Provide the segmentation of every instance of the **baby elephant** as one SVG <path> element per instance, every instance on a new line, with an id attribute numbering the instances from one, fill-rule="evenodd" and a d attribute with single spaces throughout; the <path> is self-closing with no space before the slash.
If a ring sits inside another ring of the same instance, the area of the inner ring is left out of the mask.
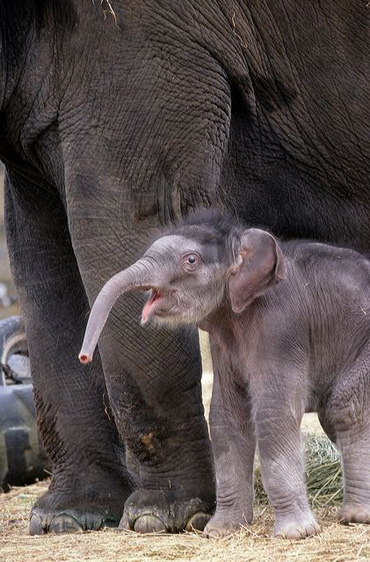
<path id="1" fill-rule="evenodd" d="M 253 519 L 253 467 L 256 445 L 259 449 L 263 482 L 275 514 L 275 534 L 291 539 L 302 538 L 316 533 L 320 530 L 309 506 L 306 493 L 300 425 L 304 412 L 317 412 L 325 432 L 340 449 L 343 463 L 344 501 L 338 517 L 343 522 L 370 523 L 370 266 L 366 258 L 353 250 L 307 241 L 278 242 L 269 232 L 253 228 L 244 229 L 235 221 L 214 213 L 194 215 L 156 239 L 140 260 L 108 281 L 93 306 L 80 356 L 81 362 L 89 362 L 109 312 L 119 295 L 131 290 L 151 290 L 142 312 L 143 325 L 151 319 L 172 325 L 195 324 L 210 333 L 215 378 L 211 408 L 210 422 L 217 477 L 217 510 L 205 529 L 206 536 L 230 534 Z"/>

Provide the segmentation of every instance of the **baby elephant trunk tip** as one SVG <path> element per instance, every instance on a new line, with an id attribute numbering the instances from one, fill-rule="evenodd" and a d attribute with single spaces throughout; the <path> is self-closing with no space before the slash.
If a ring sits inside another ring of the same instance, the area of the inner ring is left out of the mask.
<path id="1" fill-rule="evenodd" d="M 92 355 L 82 352 L 81 351 L 78 357 L 81 364 L 87 364 L 91 362 L 92 360 Z"/>

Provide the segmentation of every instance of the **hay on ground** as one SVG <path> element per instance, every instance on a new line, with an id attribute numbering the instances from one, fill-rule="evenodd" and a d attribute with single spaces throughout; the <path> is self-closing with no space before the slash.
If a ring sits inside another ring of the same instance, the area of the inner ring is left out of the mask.
<path id="1" fill-rule="evenodd" d="M 8 494 L 0 494 L 0 561 L 5 562 L 118 562 L 171 562 L 216 562 L 235 561 L 277 562 L 281 561 L 322 562 L 347 562 L 357 560 L 363 561 L 370 558 L 370 526 L 362 525 L 341 526 L 336 520 L 335 515 L 339 494 L 335 494 L 335 486 L 340 486 L 339 477 L 335 476 L 339 463 L 337 453 L 325 439 L 316 435 L 307 437 L 308 458 L 306 463 L 311 501 L 314 505 L 316 516 L 322 527 L 322 534 L 302 541 L 287 541 L 271 538 L 273 526 L 273 513 L 270 506 L 259 504 L 256 509 L 254 525 L 228 538 L 208 540 L 195 533 L 186 533 L 179 535 L 138 535 L 134 533 L 109 530 L 72 535 L 30 537 L 27 532 L 29 511 L 37 496 L 46 490 L 48 484 L 44 482 L 23 488 L 15 488 Z M 323 461 L 321 470 L 318 463 Z"/>

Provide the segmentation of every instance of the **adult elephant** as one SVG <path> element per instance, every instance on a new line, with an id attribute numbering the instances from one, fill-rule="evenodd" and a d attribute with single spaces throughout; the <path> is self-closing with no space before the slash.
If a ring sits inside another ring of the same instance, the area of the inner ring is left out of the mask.
<path id="1" fill-rule="evenodd" d="M 122 526 L 141 531 L 202 527 L 215 500 L 211 453 L 201 402 L 198 343 L 194 333 L 142 330 L 137 322 L 141 303 L 137 296 L 115 308 L 100 343 L 100 354 L 89 369 L 76 361 L 90 305 L 107 279 L 133 262 L 144 247 L 153 228 L 194 207 L 224 204 L 236 208 L 247 223 L 269 227 L 278 235 L 346 242 L 370 252 L 369 161 L 369 50 L 366 1 L 248 0 L 109 0 L 31 0 L 27 2 L 0 0 L 1 53 L 0 126 L 0 155 L 6 165 L 6 224 L 12 267 L 27 320 L 27 334 L 34 379 L 38 421 L 45 447 L 53 462 L 53 478 L 48 492 L 37 501 L 31 516 L 30 533 L 73 531 L 119 522 L 125 504 Z M 136 481 L 128 477 L 121 442 L 125 442 L 137 468 Z"/>

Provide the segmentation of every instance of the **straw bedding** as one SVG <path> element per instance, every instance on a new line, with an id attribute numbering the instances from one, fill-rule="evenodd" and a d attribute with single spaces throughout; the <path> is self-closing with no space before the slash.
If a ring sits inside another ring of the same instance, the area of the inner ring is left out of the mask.
<path id="1" fill-rule="evenodd" d="M 36 497 L 46 489 L 47 483 L 43 482 L 24 488 L 15 488 L 8 494 L 0 494 L 0 561 L 7 562 L 77 561 L 102 562 L 191 561 L 198 562 L 253 561 L 270 562 L 297 560 L 305 562 L 366 560 L 370 558 L 370 526 L 362 525 L 343 526 L 336 522 L 335 512 L 341 493 L 340 466 L 337 453 L 323 435 L 309 432 L 306 441 L 306 467 L 308 488 L 311 502 L 322 528 L 321 535 L 301 541 L 284 541 L 272 538 L 273 514 L 262 488 L 258 467 L 256 469 L 256 506 L 255 523 L 238 534 L 228 538 L 207 540 L 194 533 L 185 533 L 181 535 L 160 535 L 142 536 L 134 533 L 109 530 L 74 535 L 30 537 L 27 532 L 29 510 Z"/>

